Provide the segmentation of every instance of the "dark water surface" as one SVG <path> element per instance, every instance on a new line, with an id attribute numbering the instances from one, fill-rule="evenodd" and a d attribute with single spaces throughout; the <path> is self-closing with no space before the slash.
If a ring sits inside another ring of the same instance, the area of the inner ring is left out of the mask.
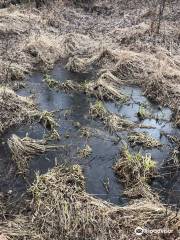
<path id="1" fill-rule="evenodd" d="M 91 119 L 88 113 L 90 102 L 95 101 L 82 93 L 76 93 L 68 94 L 50 89 L 43 81 L 43 74 L 39 73 L 35 73 L 28 79 L 27 88 L 18 91 L 18 95 L 26 96 L 35 95 L 35 100 L 42 111 L 56 111 L 55 115 L 59 125 L 58 130 L 60 134 L 61 138 L 58 144 L 62 144 L 66 146 L 64 150 L 60 149 L 40 156 L 37 156 L 31 161 L 30 166 L 32 177 L 34 171 L 38 170 L 44 174 L 48 169 L 53 167 L 57 163 L 68 163 L 66 164 L 76 163 L 82 166 L 86 180 L 86 188 L 89 193 L 106 200 L 118 204 L 124 204 L 128 200 L 122 195 L 123 187 L 114 174 L 112 167 L 114 163 L 117 159 L 122 147 L 121 142 L 117 142 L 116 136 L 111 135 L 104 127 L 102 123 Z M 140 131 L 144 131 L 148 133 L 163 144 L 161 148 L 149 149 L 141 149 L 139 145 L 132 149 L 132 151 L 142 151 L 142 153 L 150 153 L 157 162 L 158 167 L 161 168 L 168 159 L 172 150 L 175 146 L 165 135 L 171 135 L 180 138 L 180 131 L 174 127 L 171 118 L 172 113 L 170 109 L 166 108 L 160 108 L 156 105 L 151 103 L 143 95 L 140 89 L 136 87 L 124 87 L 120 90 L 125 94 L 131 98 L 126 104 L 121 105 L 106 101 L 105 106 L 109 111 L 123 116 L 133 122 L 151 126 L 151 128 L 138 128 L 133 130 Z M 21 177 L 11 177 L 11 165 L 9 149 L 6 142 L 13 132 L 22 138 L 28 133 L 30 137 L 37 139 L 42 139 L 47 132 L 41 125 L 36 123 L 30 126 L 26 125 L 15 129 L 11 129 L 4 137 L 0 144 L 0 172 L 4 180 L 0 183 L 1 191 L 11 191 L 21 192 L 26 188 Z M 70 80 L 81 82 L 93 78 L 92 74 L 80 74 L 69 72 L 62 67 L 57 65 L 50 74 L 55 79 L 59 81 Z M 180 197 L 177 193 L 180 189 L 178 182 L 180 182 L 178 173 L 176 179 L 171 183 L 170 179 L 164 177 L 154 181 L 152 186 L 159 189 L 171 189 L 173 183 L 173 188 L 176 192 L 175 199 L 180 199 Z M 146 104 L 155 118 L 162 119 L 158 121 L 153 118 L 144 120 L 140 122 L 137 113 L 141 104 Z M 92 154 L 87 158 L 80 158 L 77 153 L 78 149 L 83 148 L 87 143 L 92 149 Z M 80 127 L 88 127 L 92 132 L 92 136 L 88 139 L 80 135 Z M 127 142 L 127 131 L 117 133 Z"/>

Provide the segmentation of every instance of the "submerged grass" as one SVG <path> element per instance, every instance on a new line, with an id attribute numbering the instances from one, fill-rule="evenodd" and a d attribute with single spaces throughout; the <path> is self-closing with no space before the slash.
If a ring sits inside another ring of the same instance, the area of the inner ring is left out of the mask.
<path id="1" fill-rule="evenodd" d="M 51 76 L 47 75 L 46 74 L 43 81 L 50 87 L 48 88 L 56 88 L 58 85 L 58 81 L 54 80 L 56 79 L 51 78 Z"/>
<path id="2" fill-rule="evenodd" d="M 82 137 L 90 138 L 93 134 L 93 132 L 91 128 L 87 127 L 81 127 L 80 129 L 80 133 Z"/>
<path id="3" fill-rule="evenodd" d="M 139 109 L 137 113 L 138 118 L 141 120 L 143 120 L 152 116 L 151 115 L 150 113 L 142 103 L 139 107 Z"/>
<path id="4" fill-rule="evenodd" d="M 111 132 L 115 132 L 134 127 L 134 124 L 130 122 L 126 119 L 122 117 L 115 114 L 109 113 L 104 106 L 102 101 L 96 101 L 94 105 L 91 104 L 89 112 L 92 117 L 95 118 L 99 118 L 104 124 Z"/>

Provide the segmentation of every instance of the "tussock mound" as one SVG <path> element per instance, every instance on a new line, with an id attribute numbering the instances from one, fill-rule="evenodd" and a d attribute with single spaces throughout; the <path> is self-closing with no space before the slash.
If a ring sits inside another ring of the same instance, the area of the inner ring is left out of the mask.
<path id="1" fill-rule="evenodd" d="M 81 55 L 85 56 L 88 55 L 88 56 L 95 52 L 100 47 L 98 42 L 89 37 L 89 36 L 81 34 L 80 34 L 71 33 L 64 36 L 61 44 L 62 44 L 64 51 L 64 56 L 68 57 L 76 55 Z"/>
<path id="2" fill-rule="evenodd" d="M 79 72 L 85 72 L 94 67 L 111 69 L 118 60 L 118 54 L 115 52 L 111 50 L 104 48 L 106 49 L 98 49 L 96 52 L 92 53 L 88 52 L 87 56 L 85 57 L 76 56 L 70 57 L 67 64 L 66 63 L 66 68 L 72 71 Z"/>
<path id="3" fill-rule="evenodd" d="M 126 207 L 118 207 L 92 197 L 85 192 L 84 180 L 81 169 L 78 165 L 75 165 L 70 167 L 60 166 L 54 168 L 46 174 L 41 176 L 37 175 L 36 180 L 30 190 L 33 197 L 31 205 L 31 213 L 27 216 L 17 216 L 14 220 L 5 222 L 0 228 L 1 232 L 6 235 L 11 239 L 32 239 L 30 240 L 41 239 L 45 240 L 54 239 L 54 240 L 65 239 L 71 240 L 78 239 L 101 239 L 105 240 L 114 239 L 114 240 L 135 238 L 134 231 L 137 226 L 148 226 L 148 229 L 169 229 L 173 232 L 163 235 L 171 239 L 177 235 L 176 230 L 178 226 L 179 216 L 174 216 L 172 212 L 169 210 L 167 215 L 165 208 L 159 204 L 145 201 L 135 203 Z M 161 239 L 163 234 L 159 233 L 151 234 L 151 239 Z M 143 239 L 149 239 L 149 235 L 143 235 Z"/>
<path id="4" fill-rule="evenodd" d="M 24 121 L 28 121 L 36 111 L 34 107 L 33 101 L 28 98 L 18 96 L 15 92 L 7 88 L 1 86 L 0 91 L 0 134 L 1 134 L 7 129 L 15 125 L 17 125 L 23 122 Z"/>
<path id="5" fill-rule="evenodd" d="M 143 53 L 127 52 L 123 51 L 117 64 L 116 63 L 114 74 L 120 78 L 125 80 L 129 80 L 133 83 L 140 84 L 143 86 L 145 95 L 149 97 L 153 100 L 164 105 L 170 106 L 176 109 L 180 102 L 180 94 L 174 88 L 174 83 L 180 84 L 180 68 L 173 59 L 163 55 L 154 56 L 152 55 L 147 55 Z"/>
<path id="6" fill-rule="evenodd" d="M 140 145 L 145 146 L 143 147 L 149 148 L 160 147 L 161 145 L 161 143 L 149 135 L 145 132 L 142 133 L 138 132 L 131 132 L 133 133 L 129 134 L 128 139 L 131 145 L 131 146 Z"/>
<path id="7" fill-rule="evenodd" d="M 7 61 L 1 61 L 0 59 L 0 82 L 7 85 L 11 83 L 12 85 L 15 84 L 16 81 L 20 83 L 22 83 L 22 79 L 23 81 L 25 78 L 26 69 L 21 66 L 15 63 L 11 63 L 11 64 Z"/>
<path id="8" fill-rule="evenodd" d="M 151 189 L 148 185 L 149 180 L 155 175 L 156 161 L 152 160 L 151 155 L 146 154 L 144 157 L 140 152 L 136 154 L 131 154 L 127 148 L 124 148 L 121 154 L 121 157 L 117 162 L 113 168 L 116 173 L 121 180 L 124 184 L 129 189 L 125 191 L 125 194 L 132 197 L 138 197 L 138 196 L 153 200 L 155 198 Z"/>
<path id="9" fill-rule="evenodd" d="M 27 45 L 25 46 L 24 51 L 25 51 L 29 54 L 30 54 L 33 59 L 33 60 L 39 67 L 48 68 L 52 67 L 55 62 L 61 57 L 61 47 L 58 40 L 56 38 L 46 35 L 47 36 L 40 35 L 39 37 L 33 36 L 32 37 L 29 41 Z"/>

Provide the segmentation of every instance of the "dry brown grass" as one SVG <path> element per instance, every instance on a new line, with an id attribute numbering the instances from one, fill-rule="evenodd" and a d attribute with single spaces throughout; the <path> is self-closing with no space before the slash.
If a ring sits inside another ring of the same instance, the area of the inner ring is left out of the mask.
<path id="1" fill-rule="evenodd" d="M 108 70 L 105 87 L 105 96 L 118 96 L 114 84 L 137 84 L 142 87 L 146 95 L 161 104 L 171 106 L 175 111 L 180 104 L 180 68 L 178 56 L 173 56 L 174 53 L 179 54 L 179 33 L 175 27 L 170 27 L 166 23 L 166 27 L 156 39 L 148 34 L 148 22 L 136 25 L 143 16 L 133 9 L 130 11 L 126 8 L 127 13 L 121 18 L 118 1 L 108 3 L 115 8 L 115 14 L 110 18 L 86 14 L 80 10 L 66 9 L 62 3 L 59 8 L 56 4 L 53 10 L 45 9 L 41 12 L 22 10 L 15 8 L 0 11 L 0 18 L 1 37 L 10 35 L 14 46 L 10 46 L 9 52 L 17 51 L 17 58 L 13 58 L 13 64 L 24 70 L 35 68 L 49 68 L 62 57 L 68 60 L 66 67 L 71 70 L 86 72 L 95 66 L 100 72 L 100 78 L 104 76 L 104 69 Z M 177 239 L 176 231 L 179 224 L 179 215 L 169 210 L 168 211 L 158 202 L 141 201 L 123 208 L 111 205 L 88 195 L 84 190 L 84 183 L 81 171 L 78 166 L 70 168 L 58 167 L 41 176 L 37 176 L 31 191 L 34 197 L 30 206 L 31 212 L 29 216 L 23 215 L 15 217 L 12 221 L 4 221 L 3 226 L 0 226 L 0 230 L 12 239 L 22 240 L 33 239 L 47 240 L 52 239 L 87 239 L 134 239 L 134 229 L 138 226 L 144 226 L 150 229 L 167 228 L 174 230 L 171 236 L 166 235 L 166 239 Z M 34 107 L 28 99 L 17 96 L 14 92 L 6 90 L 6 99 L 0 90 L 0 134 L 8 128 L 29 119 L 34 112 Z M 91 111 L 95 117 L 99 117 L 106 125 L 114 130 L 120 130 L 124 128 L 132 127 L 132 125 L 115 115 L 109 115 L 101 109 Z M 150 236 L 151 239 L 160 239 L 165 238 L 160 234 Z M 135 193 L 140 192 L 141 196 L 142 185 L 136 185 Z M 4 81 L 4 72 L 0 66 L 0 78 Z M 175 121 L 179 126 L 179 111 L 177 111 Z M 6 51 L 0 49 L 1 57 L 7 56 Z M 152 200 L 147 187 L 145 197 Z M 131 187 L 128 191 L 128 195 L 135 195 Z M 10 60 L 2 60 L 3 65 L 8 65 Z M 102 86 L 95 82 L 95 87 L 101 90 Z M 150 239 L 146 234 L 143 239 Z M 119 25 L 116 29 L 117 18 Z M 113 81 L 113 90 L 110 83 Z M 144 190 L 148 185 L 143 185 Z M 172 25 L 180 26 L 176 23 Z M 164 47 L 166 51 L 161 51 Z"/>
<path id="2" fill-rule="evenodd" d="M 101 74 L 97 81 L 90 82 L 85 85 L 85 92 L 90 95 L 95 97 L 101 100 L 106 100 L 122 102 L 126 102 L 128 99 L 128 97 L 121 93 L 120 89 L 118 85 L 120 85 L 120 83 L 117 78 L 115 78 L 110 72 L 106 72 Z"/>
<path id="3" fill-rule="evenodd" d="M 28 169 L 29 162 L 32 157 L 36 155 L 42 154 L 46 152 L 52 150 L 50 151 L 55 150 L 61 146 L 53 145 L 48 145 L 48 143 L 44 140 L 36 140 L 31 138 L 27 136 L 23 138 L 21 138 L 16 135 L 12 135 L 10 139 L 8 141 L 8 145 L 11 151 L 13 162 L 14 160 L 16 164 L 18 169 L 18 173 L 23 174 L 25 174 Z"/>
<path id="4" fill-rule="evenodd" d="M 47 69 L 52 68 L 53 64 L 61 57 L 61 53 L 60 40 L 58 41 L 57 39 L 50 35 L 43 35 L 42 32 L 39 36 L 33 35 L 32 35 L 27 44 L 24 48 L 24 51 L 31 55 L 31 56 L 38 66 L 40 68 Z"/>
<path id="5" fill-rule="evenodd" d="M 135 125 L 131 122 L 124 118 L 118 115 L 114 114 L 108 112 L 101 101 L 95 101 L 97 102 L 93 105 L 91 104 L 89 112 L 92 117 L 95 118 L 99 118 L 110 131 L 111 132 L 116 132 L 135 127 Z"/>
<path id="6" fill-rule="evenodd" d="M 148 226 L 148 229 L 162 229 L 167 228 L 173 231 L 171 234 L 165 234 L 165 236 L 173 239 L 177 234 L 176 230 L 178 227 L 179 215 L 175 216 L 171 210 L 166 211 L 166 209 L 158 202 L 145 201 L 135 202 L 134 203 L 124 207 L 115 206 L 101 200 L 94 198 L 85 192 L 84 180 L 81 169 L 77 164 L 70 167 L 64 166 L 59 166 L 51 170 L 47 173 L 41 176 L 37 174 L 36 179 L 30 190 L 32 194 L 32 201 L 30 207 L 31 211 L 28 216 L 24 215 L 16 216 L 13 220 L 5 222 L 0 227 L 0 231 L 11 239 L 22 240 L 33 240 L 66 239 L 70 240 L 79 239 L 101 239 L 105 240 L 114 239 L 114 240 L 135 238 L 134 231 L 137 226 L 145 227 Z M 152 234 L 150 239 L 163 239 L 163 235 L 159 234 Z M 143 239 L 149 239 L 149 235 L 143 235 Z"/>
<path id="7" fill-rule="evenodd" d="M 15 126 L 20 124 L 24 121 L 28 121 L 29 120 L 34 116 L 37 111 L 35 109 L 34 104 L 32 100 L 28 98 L 19 96 L 13 91 L 8 88 L 2 87 L 0 89 L 0 134 L 1 134 L 10 127 Z"/>
<path id="8" fill-rule="evenodd" d="M 147 148 L 161 147 L 161 143 L 146 133 L 136 132 L 134 132 L 129 134 L 128 139 L 131 145 L 133 146 L 137 145 L 141 145 Z"/>
<path id="9" fill-rule="evenodd" d="M 98 52 L 85 58 L 74 56 L 76 57 L 71 58 L 68 64 L 69 69 L 80 72 L 82 71 L 86 71 L 91 67 L 89 66 L 97 65 L 99 69 L 108 68 L 112 74 L 110 78 L 114 84 L 114 79 L 117 84 L 136 84 L 142 86 L 146 96 L 163 105 L 169 106 L 177 110 L 177 104 L 179 104 L 180 98 L 179 89 L 180 73 L 180 69 L 177 60 L 173 58 L 162 52 L 156 54 L 144 53 L 143 52 L 139 53 L 133 51 L 125 50 L 116 51 L 116 54 L 114 51 L 105 49 Z M 104 78 L 103 72 L 99 79 Z M 176 88 L 174 87 L 176 84 Z"/>

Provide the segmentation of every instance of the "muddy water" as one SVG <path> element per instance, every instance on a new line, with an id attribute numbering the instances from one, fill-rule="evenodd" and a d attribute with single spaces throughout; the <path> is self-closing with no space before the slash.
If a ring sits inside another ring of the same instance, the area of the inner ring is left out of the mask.
<path id="1" fill-rule="evenodd" d="M 97 120 L 92 120 L 88 114 L 90 102 L 95 100 L 88 97 L 83 94 L 77 93 L 68 94 L 50 89 L 43 81 L 43 75 L 40 73 L 34 73 L 28 80 L 27 87 L 19 91 L 18 94 L 24 96 L 28 96 L 33 94 L 38 105 L 41 110 L 55 111 L 56 118 L 59 125 L 58 130 L 61 137 L 59 144 L 65 145 L 64 150 L 60 149 L 57 151 L 48 153 L 42 156 L 38 156 L 33 159 L 30 164 L 31 173 L 32 179 L 34 171 L 39 170 L 42 174 L 59 162 L 68 164 L 77 163 L 81 165 L 83 169 L 86 181 L 86 188 L 89 193 L 95 196 L 117 204 L 123 204 L 128 201 L 122 194 L 123 188 L 113 172 L 112 167 L 118 156 L 122 147 L 122 143 L 117 141 L 117 136 L 113 136 L 106 130 L 101 122 Z M 172 113 L 168 108 L 159 109 L 158 106 L 151 103 L 144 97 L 140 89 L 136 87 L 124 87 L 120 90 L 125 94 L 131 98 L 126 104 L 118 105 L 111 102 L 106 102 L 105 105 L 108 110 L 121 115 L 133 122 L 150 126 L 150 128 L 137 128 L 136 131 L 145 131 L 158 140 L 164 145 L 158 149 L 143 149 L 139 146 L 130 149 L 132 151 L 142 151 L 142 153 L 150 153 L 157 162 L 159 170 L 168 159 L 174 145 L 167 139 L 166 134 L 174 136 L 180 137 L 180 131 L 176 130 L 170 121 Z M 11 165 L 9 150 L 6 144 L 1 143 L 0 147 L 1 175 L 6 175 L 0 186 L 2 191 L 7 191 L 11 190 L 17 192 L 22 192 L 26 187 L 20 177 L 14 176 L 14 178 L 10 177 Z M 28 133 L 30 137 L 40 139 L 48 132 L 41 125 L 37 124 L 23 126 L 9 131 L 3 139 L 4 143 L 13 133 L 23 137 Z M 62 82 L 65 80 L 83 81 L 93 79 L 93 74 L 79 74 L 66 71 L 63 67 L 57 65 L 50 74 L 55 79 Z M 158 121 L 152 118 L 141 121 L 138 119 L 137 114 L 139 107 L 142 103 L 146 104 L 155 118 L 162 119 Z M 151 185 L 157 189 L 163 189 L 167 192 L 166 188 L 172 190 L 171 182 L 167 176 L 154 181 Z M 86 158 L 82 158 L 77 154 L 78 150 L 83 148 L 87 143 L 92 149 L 92 154 Z M 93 135 L 88 139 L 80 135 L 80 127 L 88 127 Z M 127 131 L 117 133 L 127 143 Z M 178 182 L 178 173 L 176 177 L 176 182 Z M 170 196 L 165 196 L 168 201 Z M 173 183 L 173 187 L 178 186 Z"/>

